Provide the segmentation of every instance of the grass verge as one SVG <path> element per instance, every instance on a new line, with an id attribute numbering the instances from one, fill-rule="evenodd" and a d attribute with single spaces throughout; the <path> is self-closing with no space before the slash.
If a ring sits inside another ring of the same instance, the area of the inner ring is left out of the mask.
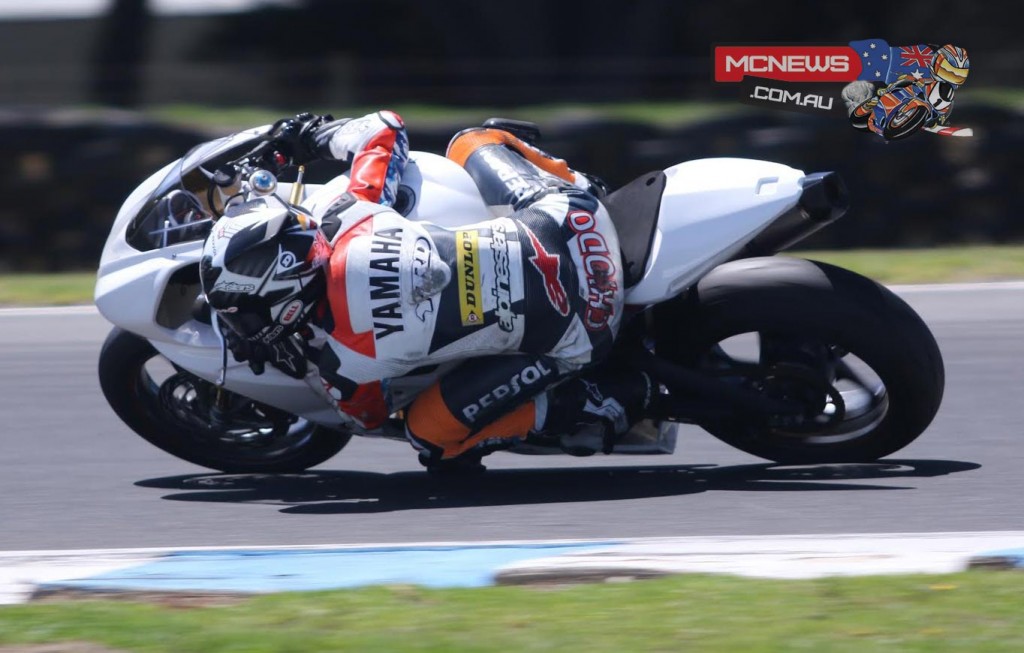
<path id="1" fill-rule="evenodd" d="M 826 251 L 800 251 L 789 253 L 795 256 L 828 262 L 854 271 L 881 282 L 891 284 L 914 283 L 941 283 L 1024 279 L 1024 246 L 1018 245 L 1002 246 L 973 246 L 925 249 Z"/>
<path id="2" fill-rule="evenodd" d="M 639 102 L 536 105 L 513 108 L 483 107 L 452 107 L 422 104 L 398 104 L 386 107 L 400 114 L 413 132 L 417 126 L 436 124 L 465 126 L 476 124 L 494 116 L 534 121 L 542 124 L 560 121 L 593 118 L 631 121 L 669 127 L 675 127 L 715 117 L 745 112 L 750 109 L 732 102 L 688 101 L 684 102 Z M 190 127 L 200 127 L 213 130 L 232 130 L 270 123 L 289 114 L 286 110 L 254 107 L 226 109 L 197 105 L 167 105 L 147 109 L 146 113 L 158 120 Z M 315 112 L 339 117 L 363 115 L 383 108 L 378 106 L 349 106 L 311 109 Z"/>
<path id="3" fill-rule="evenodd" d="M 802 581 L 776 581 L 693 575 L 642 582 L 547 588 L 424 589 L 404 586 L 325 592 L 272 594 L 229 606 L 184 608 L 150 603 L 87 601 L 0 607 L 0 645 L 87 642 L 129 651 L 175 652 L 188 651 L 471 651 L 712 651 L 754 653 L 796 650 L 869 653 L 875 651 L 996 653 L 1024 650 L 1024 619 L 1019 618 L 1024 575 L 1008 572 L 972 572 L 952 575 L 837 578 Z"/>
<path id="4" fill-rule="evenodd" d="M 860 273 L 884 283 L 935 283 L 1024 279 L 1024 245 L 1008 246 L 983 246 L 910 250 L 797 251 L 790 255 L 829 262 Z M 95 276 L 93 272 L 46 274 L 12 274 L 0 275 L 0 306 L 22 306 L 85 304 L 91 303 Z"/>
<path id="5" fill-rule="evenodd" d="M 740 113 L 753 113 L 750 108 L 732 101 L 687 100 L 683 101 L 539 104 L 519 107 L 465 107 L 415 103 L 401 103 L 386 107 L 398 112 L 414 132 L 417 126 L 436 124 L 463 127 L 479 123 L 490 117 L 499 116 L 548 124 L 559 121 L 592 118 L 629 121 L 667 127 L 678 127 L 702 120 Z M 253 107 L 225 108 L 196 105 L 179 104 L 154 106 L 144 111 L 155 119 L 190 127 L 200 127 L 217 131 L 228 131 L 272 122 L 291 113 L 286 109 Z M 971 88 L 962 103 L 985 103 L 1013 110 L 1024 110 L 1024 88 L 1012 87 Z M 383 108 L 378 106 L 299 107 L 294 110 L 308 110 L 340 117 L 363 115 Z"/>
<path id="6" fill-rule="evenodd" d="M 95 272 L 82 272 L 36 274 L 14 273 L 0 274 L 0 306 L 26 306 L 88 304 L 92 302 L 93 290 L 96 280 Z"/>

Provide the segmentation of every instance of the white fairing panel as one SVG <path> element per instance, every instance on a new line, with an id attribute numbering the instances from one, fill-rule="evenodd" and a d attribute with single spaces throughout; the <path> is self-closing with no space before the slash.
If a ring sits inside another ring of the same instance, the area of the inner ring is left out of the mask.
<path id="1" fill-rule="evenodd" d="M 803 172 L 781 164 L 747 159 L 720 158 L 689 161 L 664 170 L 667 178 L 651 254 L 642 280 L 627 292 L 626 303 L 636 305 L 653 304 L 675 296 L 698 280 L 712 268 L 726 261 L 779 215 L 794 206 L 800 198 Z"/>
<path id="2" fill-rule="evenodd" d="M 161 354 L 178 365 L 211 382 L 217 382 L 222 372 L 221 341 L 210 325 L 190 318 L 175 329 L 158 324 L 157 318 L 162 302 L 181 289 L 168 286 L 171 276 L 181 268 L 197 265 L 202 252 L 202 241 L 184 242 L 149 251 L 136 250 L 126 242 L 126 233 L 132 218 L 160 182 L 178 162 L 174 162 L 151 176 L 128 197 L 115 220 L 102 254 L 95 293 L 95 302 L 100 311 L 110 322 L 148 339 Z M 490 216 L 469 174 L 454 162 L 434 154 L 413 152 L 401 183 L 414 195 L 414 205 L 406 217 L 450 227 L 475 222 Z M 269 366 L 261 376 L 254 375 L 245 363 L 237 363 L 229 354 L 224 372 L 225 388 L 324 425 L 336 426 L 347 422 L 303 381 L 293 379 Z M 343 175 L 323 186 L 309 185 L 302 204 L 318 217 L 331 202 L 347 188 L 349 179 Z M 283 199 L 290 195 L 291 184 L 280 184 L 276 194 Z"/>
<path id="3" fill-rule="evenodd" d="M 413 208 L 404 216 L 411 220 L 428 222 L 449 228 L 477 222 L 492 217 L 483 201 L 473 180 L 463 168 L 445 157 L 430 153 L 414 151 L 410 153 L 410 159 L 401 180 L 401 186 L 413 194 Z M 346 175 L 333 180 L 311 195 L 305 204 L 312 212 L 318 218 L 331 202 L 347 189 L 349 180 Z"/>
<path id="4" fill-rule="evenodd" d="M 802 172 L 779 164 L 737 159 L 711 159 L 684 163 L 665 170 L 667 179 L 653 250 L 643 280 L 627 293 L 627 303 L 650 304 L 676 295 L 716 265 L 724 261 L 800 198 Z M 147 180 L 129 197 L 114 223 L 101 260 L 95 296 L 98 308 L 108 320 L 151 341 L 169 360 L 212 382 L 222 375 L 221 341 L 210 325 L 190 317 L 191 302 L 199 292 L 198 285 L 168 284 L 173 274 L 182 268 L 198 265 L 203 242 L 184 242 L 145 252 L 130 247 L 124 238 L 131 218 L 169 170 L 173 163 Z M 406 217 L 450 228 L 492 218 L 467 171 L 448 159 L 428 153 L 413 152 L 401 184 L 415 199 Z M 229 389 L 321 424 L 336 425 L 343 421 L 305 382 L 292 379 L 269 367 L 264 375 L 254 376 L 245 363 L 236 363 L 229 355 L 224 384 Z M 348 177 L 340 177 L 323 186 L 309 186 L 301 203 L 317 217 L 348 187 Z M 157 319 L 171 305 L 181 320 Z M 291 190 L 288 184 L 279 185 L 277 196 L 287 198 Z"/>

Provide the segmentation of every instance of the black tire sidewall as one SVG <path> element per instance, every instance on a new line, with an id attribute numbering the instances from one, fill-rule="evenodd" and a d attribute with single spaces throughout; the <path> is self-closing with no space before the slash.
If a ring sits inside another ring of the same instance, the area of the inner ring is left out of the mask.
<path id="1" fill-rule="evenodd" d="M 299 472 L 324 462 L 339 452 L 349 441 L 351 434 L 316 426 L 301 447 L 264 459 L 231 459 L 231 448 L 226 446 L 216 447 L 167 426 L 168 419 L 159 419 L 163 409 L 144 385 L 143 366 L 158 353 L 148 341 L 119 327 L 115 327 L 106 338 L 100 353 L 98 369 L 100 387 L 111 408 L 126 425 L 148 442 L 168 453 L 185 461 L 204 467 L 230 473 L 276 473 Z"/>
<path id="2" fill-rule="evenodd" d="M 806 336 L 825 343 L 838 345 L 860 358 L 880 377 L 888 392 L 889 406 L 886 416 L 870 433 L 846 442 L 813 445 L 785 437 L 750 438 L 746 430 L 731 428 L 723 424 L 701 424 L 704 428 L 727 443 L 753 455 L 784 463 L 855 462 L 875 460 L 901 449 L 920 435 L 932 420 L 940 404 L 944 386 L 944 373 L 940 352 L 928 328 L 906 303 L 886 288 L 860 275 L 827 264 L 780 257 L 739 261 L 715 270 L 701 281 L 686 303 L 689 314 L 684 323 L 686 345 L 676 351 L 690 365 L 713 345 L 733 335 L 752 332 L 765 332 Z"/>

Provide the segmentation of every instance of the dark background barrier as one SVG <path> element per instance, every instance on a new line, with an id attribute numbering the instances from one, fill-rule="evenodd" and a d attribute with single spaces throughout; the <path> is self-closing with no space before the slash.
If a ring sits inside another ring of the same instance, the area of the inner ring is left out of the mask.
<path id="1" fill-rule="evenodd" d="M 979 106 L 961 113 L 965 124 L 980 125 L 975 139 L 956 139 L 924 134 L 891 145 L 827 119 L 818 120 L 773 113 L 734 116 L 673 129 L 638 123 L 586 120 L 545 123 L 543 145 L 580 168 L 603 176 L 611 185 L 620 185 L 645 172 L 687 160 L 712 156 L 740 156 L 778 161 L 808 171 L 837 169 L 850 187 L 853 205 L 847 217 L 805 242 L 802 246 L 837 248 L 1024 241 L 1020 204 L 1024 123 L 1017 114 L 998 108 Z M 9 116 L 0 121 L 0 138 L 8 150 L 0 177 L 0 255 L 6 268 L 33 270 L 88 268 L 95 265 L 110 225 L 122 201 L 141 180 L 210 135 L 200 132 L 135 120 L 116 114 L 86 118 Z M 441 153 L 456 127 L 420 127 L 409 124 L 413 148 Z"/>
<path id="2" fill-rule="evenodd" d="M 518 0 L 514 2 L 454 0 L 235 0 L 250 10 L 236 13 L 198 13 L 205 3 L 194 0 L 78 0 L 103 9 L 71 16 L 44 8 L 72 6 L 65 0 L 25 0 L 26 10 L 37 6 L 36 15 L 0 21 L 0 105 L 89 103 L 128 107 L 169 103 L 303 107 L 369 106 L 411 102 L 485 106 L 531 105 L 558 102 L 603 102 L 735 98 L 735 88 L 711 83 L 712 44 L 764 42 L 842 43 L 879 37 L 894 45 L 952 41 L 967 48 L 974 63 L 968 88 L 1024 84 L 1024 62 L 1017 0 L 970 2 L 943 0 L 906 0 L 882 3 L 809 0 L 734 0 L 714 2 L 679 0 Z"/>
<path id="3" fill-rule="evenodd" d="M 522 0 L 513 5 L 462 0 L 295 0 L 283 6 L 270 0 L 239 13 L 168 13 L 169 2 L 110 0 L 101 9 L 71 16 L 43 11 L 49 0 L 35 0 L 36 15 L 0 19 L 0 187 L 0 268 L 46 270 L 94 267 L 115 211 L 136 183 L 214 132 L 155 123 L 134 111 L 172 104 L 276 107 L 283 116 L 311 107 L 346 115 L 346 107 L 386 106 L 393 102 L 491 108 L 479 118 L 526 105 L 705 100 L 735 102 L 736 87 L 712 83 L 710 52 L 713 43 L 742 42 L 842 43 L 876 36 L 895 44 L 951 40 L 971 51 L 972 75 L 957 100 L 953 123 L 974 127 L 977 136 L 963 140 L 923 134 L 893 144 L 855 131 L 839 120 L 756 109 L 674 128 L 645 122 L 575 117 L 542 120 L 545 148 L 618 186 L 647 171 L 702 157 L 735 156 L 775 160 L 807 171 L 838 170 L 850 187 L 854 207 L 846 218 L 805 243 L 814 247 L 908 246 L 1024 241 L 1019 205 L 1024 156 L 1024 118 L 1009 102 L 987 104 L 982 91 L 1024 83 L 1024 50 L 1019 45 L 1014 2 L 971 3 L 911 0 L 872 9 L 847 3 L 738 1 L 713 3 L 649 0 L 625 3 Z M 467 124 L 444 120 L 408 125 L 414 148 L 441 152 L 453 132 Z M 86 106 L 125 107 L 125 111 L 67 109 Z"/>

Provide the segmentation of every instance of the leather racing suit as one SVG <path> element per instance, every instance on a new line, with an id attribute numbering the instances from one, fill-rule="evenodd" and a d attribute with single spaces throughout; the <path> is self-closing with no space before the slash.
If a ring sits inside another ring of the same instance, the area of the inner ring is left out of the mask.
<path id="1" fill-rule="evenodd" d="M 473 128 L 455 135 L 446 155 L 464 167 L 476 183 L 493 217 L 453 229 L 408 220 L 391 208 L 408 154 L 408 142 L 400 117 L 385 110 L 354 120 L 329 124 L 318 133 L 319 151 L 333 159 L 351 158 L 351 186 L 322 213 L 320 228 L 332 249 L 326 271 L 327 293 L 311 324 L 324 338 L 317 363 L 324 392 L 339 410 L 368 428 L 378 427 L 394 412 L 405 409 L 406 433 L 413 445 L 437 459 L 455 457 L 474 448 L 500 448 L 547 428 L 571 429 L 582 409 L 609 422 L 618 434 L 629 428 L 627 412 L 612 396 L 586 395 L 562 382 L 608 354 L 622 317 L 623 297 L 618 240 L 606 210 L 585 188 L 586 178 L 504 130 Z M 403 379 L 425 374 L 430 386 L 408 397 L 402 392 Z"/>

